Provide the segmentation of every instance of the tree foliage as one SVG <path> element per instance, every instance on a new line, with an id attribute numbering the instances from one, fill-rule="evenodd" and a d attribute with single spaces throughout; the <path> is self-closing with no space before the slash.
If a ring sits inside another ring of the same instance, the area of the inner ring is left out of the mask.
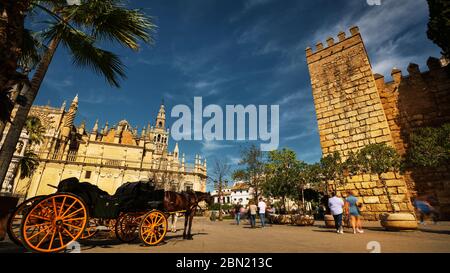
<path id="1" fill-rule="evenodd" d="M 295 196 L 295 189 L 298 188 L 300 170 L 307 164 L 298 160 L 294 151 L 287 149 L 280 150 L 275 150 L 268 153 L 268 160 L 266 164 L 266 180 L 263 184 L 263 190 L 265 194 L 272 197 L 281 198 L 283 203 L 286 199 L 286 198 Z"/>
<path id="2" fill-rule="evenodd" d="M 241 150 L 241 159 L 239 163 L 241 168 L 234 171 L 231 177 L 236 180 L 242 180 L 246 182 L 254 191 L 254 196 L 255 202 L 258 198 L 261 193 L 261 185 L 264 180 L 265 166 L 264 158 L 264 154 L 257 145 L 252 145 Z"/>
<path id="3" fill-rule="evenodd" d="M 410 141 L 406 156 L 406 165 L 410 167 L 426 167 L 437 168 L 446 165 L 450 162 L 450 123 L 437 128 L 427 127 L 416 129 L 410 136 Z"/>
<path id="4" fill-rule="evenodd" d="M 430 18 L 428 24 L 427 36 L 431 40 L 443 50 L 442 54 L 447 58 L 450 58 L 450 1 L 446 0 L 428 0 L 429 10 L 429 14 Z"/>

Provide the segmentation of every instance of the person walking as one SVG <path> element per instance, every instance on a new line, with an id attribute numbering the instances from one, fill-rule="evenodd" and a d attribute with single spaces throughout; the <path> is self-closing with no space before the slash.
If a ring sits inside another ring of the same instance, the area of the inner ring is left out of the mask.
<path id="1" fill-rule="evenodd" d="M 235 206 L 234 209 L 236 224 L 238 225 L 240 224 L 241 210 L 242 206 L 239 201 Z"/>
<path id="2" fill-rule="evenodd" d="M 360 211 L 362 207 L 362 203 L 358 203 L 358 198 L 356 197 L 354 192 L 350 190 L 350 191 L 347 192 L 348 196 L 346 199 L 346 213 L 350 220 L 350 225 L 352 226 L 354 234 L 359 233 L 364 233 L 363 229 L 362 231 L 361 215 Z"/>
<path id="3" fill-rule="evenodd" d="M 333 192 L 332 197 L 328 199 L 328 206 L 330 209 L 331 213 L 333 216 L 335 222 L 336 232 L 339 234 L 343 234 L 342 219 L 343 213 L 343 209 L 345 205 L 345 204 L 342 198 L 338 197 L 336 192 Z"/>
<path id="4" fill-rule="evenodd" d="M 419 214 L 420 224 L 424 225 L 425 216 L 431 216 L 432 220 L 433 220 L 434 224 L 437 224 L 438 218 L 438 214 L 436 210 L 434 208 L 428 201 L 424 200 L 418 197 L 414 200 L 413 204 Z"/>
<path id="5" fill-rule="evenodd" d="M 252 228 L 256 228 L 256 216 L 258 208 L 254 203 L 253 201 L 250 201 L 249 206 L 249 213 L 251 226 Z"/>
<path id="6" fill-rule="evenodd" d="M 266 207 L 267 207 L 265 202 L 264 202 L 263 198 L 259 198 L 258 209 L 259 207 L 259 218 L 260 216 L 261 227 L 264 228 L 265 226 L 265 221 Z"/>

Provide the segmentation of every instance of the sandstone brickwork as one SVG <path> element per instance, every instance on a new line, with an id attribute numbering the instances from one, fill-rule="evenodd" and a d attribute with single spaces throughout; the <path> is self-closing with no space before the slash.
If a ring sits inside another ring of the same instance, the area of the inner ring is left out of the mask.
<path id="1" fill-rule="evenodd" d="M 408 146 L 409 137 L 413 130 L 420 127 L 429 126 L 434 127 L 450 121 L 450 70 L 446 63 L 430 56 L 427 62 L 427 70 L 422 72 L 417 64 L 411 63 L 408 67 L 406 76 L 398 69 L 392 69 L 392 81 L 386 83 L 383 75 L 375 74 L 375 78 L 377 87 L 389 125 L 396 149 L 400 154 L 404 155 Z M 408 169 L 404 176 L 412 196 L 431 196 L 434 200 L 434 206 L 439 210 L 442 219 L 450 219 L 450 170 L 447 165 L 437 169 L 428 169 L 420 168 Z"/>
<path id="2" fill-rule="evenodd" d="M 319 129 L 321 146 L 324 156 L 338 150 L 345 158 L 349 151 L 356 151 L 369 144 L 376 143 L 386 143 L 394 147 L 394 142 L 389 125 L 364 44 L 358 28 L 354 27 L 350 29 L 350 36 L 346 38 L 346 33 L 342 32 L 338 34 L 338 42 L 331 37 L 327 39 L 327 47 L 318 42 L 315 52 L 310 48 L 306 48 L 306 53 Z M 383 186 L 376 176 L 366 174 L 352 177 L 337 191 L 355 190 L 365 205 L 365 218 L 371 220 L 377 220 L 380 213 L 392 211 L 387 196 Z M 384 175 L 395 207 L 398 211 L 410 212 L 414 209 L 411 204 L 409 192 L 404 178 L 399 174 L 389 173 Z"/>

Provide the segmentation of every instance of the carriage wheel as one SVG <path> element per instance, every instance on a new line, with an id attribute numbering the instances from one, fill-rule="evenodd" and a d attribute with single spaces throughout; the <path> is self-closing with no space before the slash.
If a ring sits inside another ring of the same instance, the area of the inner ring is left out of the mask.
<path id="1" fill-rule="evenodd" d="M 32 205 L 38 201 L 42 199 L 46 196 L 37 196 L 28 199 L 21 203 L 13 212 L 8 219 L 7 224 L 7 232 L 9 237 L 15 244 L 19 246 L 23 246 L 20 236 L 20 227 L 25 214 L 28 212 Z"/>
<path id="2" fill-rule="evenodd" d="M 115 230 L 116 236 L 120 241 L 127 243 L 131 242 L 137 239 L 138 235 L 138 231 L 139 225 L 141 219 L 141 215 L 139 215 L 132 213 L 127 213 L 120 215 L 116 222 Z"/>
<path id="3" fill-rule="evenodd" d="M 160 211 L 155 210 L 146 214 L 143 218 L 140 225 L 139 229 L 139 233 L 141 241 L 145 244 L 151 246 L 159 244 L 164 238 L 167 232 L 167 219 L 165 215 Z"/>
<path id="4" fill-rule="evenodd" d="M 79 238 L 84 240 L 89 239 L 93 237 L 97 234 L 99 230 L 97 229 L 98 225 L 98 221 L 95 219 L 90 218 L 88 223 L 87 226 L 82 234 L 83 235 Z"/>
<path id="5" fill-rule="evenodd" d="M 57 252 L 63 250 L 72 242 L 80 238 L 87 225 L 88 220 L 88 212 L 83 201 L 73 194 L 57 193 L 48 196 L 33 205 L 25 216 L 21 229 L 21 233 L 24 246 L 33 251 L 50 253 L 51 252 Z"/>
<path id="6" fill-rule="evenodd" d="M 108 234 L 108 238 L 111 239 L 116 238 L 115 228 L 116 226 L 116 221 L 117 223 L 116 219 L 109 219 L 107 223 L 107 226 L 109 230 Z"/>

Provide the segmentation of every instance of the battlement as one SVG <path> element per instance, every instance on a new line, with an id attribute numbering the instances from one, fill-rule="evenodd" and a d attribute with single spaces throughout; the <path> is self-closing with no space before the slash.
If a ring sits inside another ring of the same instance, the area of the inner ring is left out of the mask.
<path id="1" fill-rule="evenodd" d="M 392 81 L 386 81 L 385 76 L 377 73 L 374 76 L 378 90 L 381 92 L 385 90 L 384 86 L 394 84 L 399 85 L 403 80 L 414 81 L 425 81 L 424 76 L 434 78 L 439 75 L 442 71 L 442 69 L 448 66 L 448 62 L 445 58 L 439 59 L 432 57 L 428 57 L 427 64 L 428 70 L 422 72 L 418 64 L 412 63 L 408 64 L 407 70 L 408 74 L 403 75 L 402 70 L 394 67 L 391 72 Z"/>
<path id="2" fill-rule="evenodd" d="M 342 31 L 337 34 L 338 41 L 336 42 L 333 37 L 328 37 L 326 40 L 326 47 L 322 42 L 318 42 L 316 45 L 315 51 L 310 47 L 305 48 L 308 64 L 321 59 L 328 56 L 336 53 L 360 43 L 363 43 L 359 30 L 358 26 L 354 26 L 350 28 L 350 35 L 348 38 L 346 33 Z"/>

